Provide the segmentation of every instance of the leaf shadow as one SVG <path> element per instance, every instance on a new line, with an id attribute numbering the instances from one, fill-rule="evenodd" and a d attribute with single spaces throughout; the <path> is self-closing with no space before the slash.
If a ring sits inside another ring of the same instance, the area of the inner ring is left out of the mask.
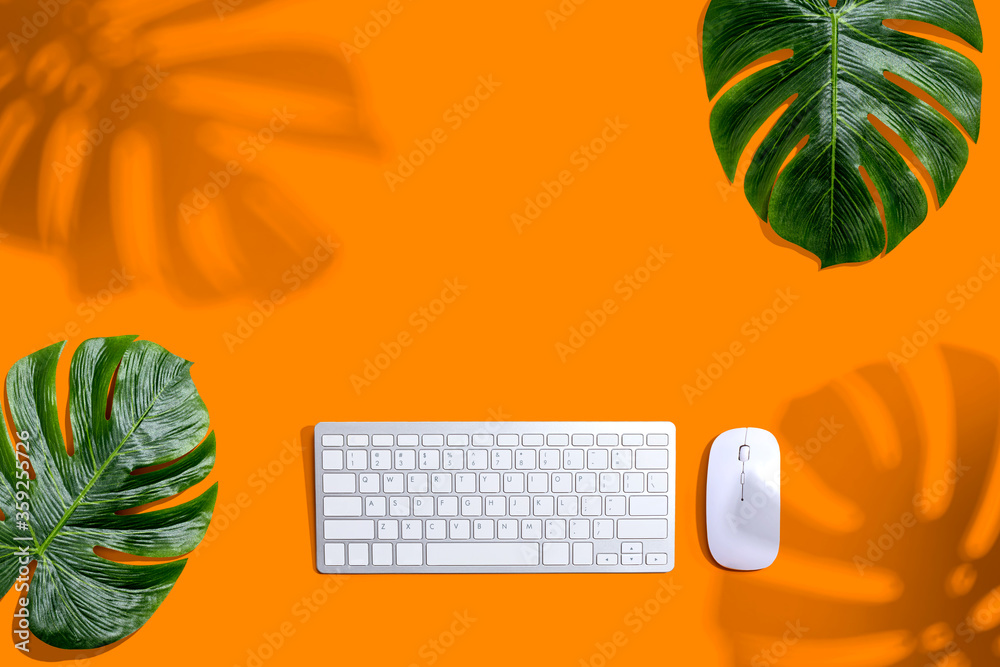
<path id="1" fill-rule="evenodd" d="M 315 248 L 317 237 L 331 233 L 331 224 L 306 208 L 289 190 L 286 180 L 261 157 L 271 145 L 292 147 L 324 161 L 340 156 L 374 159 L 379 151 L 359 79 L 329 38 L 309 33 L 309 20 L 290 28 L 274 19 L 288 6 L 274 0 L 244 0 L 226 17 L 217 16 L 212 3 L 185 0 L 160 8 L 121 6 L 111 17 L 97 1 L 77 0 L 49 24 L 15 54 L 0 48 L 0 142 L 7 156 L 0 166 L 0 230 L 11 244 L 56 256 L 68 267 L 75 288 L 87 295 L 106 288 L 114 270 L 123 271 L 186 302 L 218 301 L 242 294 L 261 295 L 281 285 L 281 276 Z M 27 0 L 0 3 L 0 21 L 12 25 L 35 4 Z"/>
<path id="2" fill-rule="evenodd" d="M 1000 373 L 995 359 L 958 347 L 941 347 L 939 354 L 950 382 L 955 421 L 944 440 L 955 442 L 951 454 L 947 443 L 928 437 L 922 397 L 928 390 L 883 363 L 861 368 L 846 381 L 839 379 L 791 401 L 779 419 L 777 432 L 782 448 L 782 551 L 773 567 L 756 573 L 724 573 L 717 613 L 721 627 L 731 639 L 734 665 L 765 664 L 769 656 L 780 655 L 783 666 L 888 664 L 915 667 L 931 664 L 994 664 L 992 644 L 998 639 L 995 626 L 969 633 L 972 617 L 978 601 L 1000 598 L 1000 547 L 995 540 L 980 558 L 965 557 L 963 545 L 993 486 L 1000 483 Z M 888 463 L 878 453 L 888 443 L 897 443 L 899 457 Z M 938 518 L 921 518 L 921 508 L 928 502 L 941 504 Z M 928 461 L 941 462 L 940 473 L 926 477 Z M 800 624 L 808 629 L 803 637 L 788 634 L 788 628 Z M 821 436 L 823 422 L 837 425 L 834 433 Z M 941 411 L 940 405 L 926 405 L 927 410 Z M 927 348 L 923 355 L 939 353 Z"/>

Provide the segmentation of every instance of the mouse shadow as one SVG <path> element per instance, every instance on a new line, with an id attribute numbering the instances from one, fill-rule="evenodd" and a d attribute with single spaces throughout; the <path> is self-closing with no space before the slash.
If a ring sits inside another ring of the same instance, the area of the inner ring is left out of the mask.
<path id="1" fill-rule="evenodd" d="M 315 434 L 315 425 L 309 425 L 302 428 L 300 434 L 305 490 L 307 530 L 311 539 L 310 564 L 313 569 L 318 572 L 316 557 L 318 545 L 316 506 L 316 481 L 315 446 L 314 442 Z"/>
<path id="2" fill-rule="evenodd" d="M 928 664 L 977 665 L 997 664 L 997 617 L 979 627 L 969 621 L 986 600 L 1000 603 L 1000 551 L 995 540 L 1000 518 L 986 503 L 1000 486 L 1000 373 L 995 359 L 954 346 L 920 350 L 922 367 L 939 362 L 932 382 L 914 366 L 904 364 L 897 373 L 888 362 L 866 366 L 789 402 L 773 426 L 782 450 L 782 549 L 773 566 L 758 572 L 724 572 L 717 612 L 720 625 L 730 639 L 734 665 L 762 664 L 779 654 L 783 666 L 838 664 L 878 664 L 923 667 Z"/>

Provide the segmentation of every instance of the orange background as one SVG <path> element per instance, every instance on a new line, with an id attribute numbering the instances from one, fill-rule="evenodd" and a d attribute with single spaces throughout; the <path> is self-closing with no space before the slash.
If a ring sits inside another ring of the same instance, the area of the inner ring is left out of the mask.
<path id="1" fill-rule="evenodd" d="M 601 665 L 601 650 L 620 639 L 608 664 L 745 664 L 779 639 L 786 619 L 812 628 L 782 664 L 813 664 L 846 647 L 873 658 L 861 664 L 892 664 L 894 645 L 916 665 L 935 644 L 923 631 L 938 621 L 930 602 L 946 585 L 905 566 L 929 558 L 958 563 L 959 536 L 918 550 L 898 549 L 898 578 L 856 577 L 855 566 L 828 562 L 837 536 L 853 530 L 861 545 L 881 532 L 863 533 L 852 511 L 893 518 L 880 506 L 905 506 L 921 478 L 871 490 L 868 458 L 836 459 L 838 452 L 855 452 L 852 432 L 811 461 L 833 496 L 854 502 L 810 514 L 810 484 L 785 487 L 785 516 L 799 506 L 823 536 L 795 548 L 797 523 L 786 521 L 783 552 L 774 568 L 757 574 L 726 573 L 707 561 L 698 516 L 702 456 L 713 437 L 727 429 L 750 424 L 775 431 L 786 455 L 819 428 L 829 406 L 823 388 L 896 351 L 942 308 L 948 319 L 901 375 L 920 397 L 918 442 L 953 438 L 951 403 L 939 343 L 999 358 L 1000 280 L 990 281 L 960 309 L 949 295 L 1000 250 L 996 210 L 997 117 L 995 35 L 1000 13 L 993 3 L 978 3 L 988 48 L 975 58 L 984 78 L 982 137 L 951 199 L 889 256 L 864 265 L 819 271 L 817 261 L 776 241 L 762 228 L 739 189 L 728 190 L 708 132 L 709 109 L 696 41 L 705 3 L 586 2 L 553 30 L 546 16 L 558 0 L 504 3 L 402 1 L 403 11 L 348 63 L 336 47 L 388 2 L 293 2 L 235 4 L 220 22 L 207 1 L 179 18 L 173 44 L 210 46 L 217 30 L 236 61 L 258 42 L 326 49 L 360 119 L 354 148 L 280 135 L 253 162 L 252 177 L 280 189 L 317 233 L 304 231 L 289 262 L 264 234 L 241 250 L 242 268 L 187 286 L 185 270 L 160 271 L 126 230 L 114 229 L 121 268 L 79 240 L 63 247 L 31 237 L 30 210 L 4 210 L 0 258 L 8 299 L 0 368 L 71 331 L 60 390 L 65 401 L 69 351 L 87 337 L 135 333 L 195 362 L 193 373 L 218 435 L 220 498 L 208 536 L 165 603 L 141 631 L 107 651 L 57 653 L 34 641 L 33 657 L 105 666 L 137 664 L 294 665 L 309 662 L 388 665 Z M 678 433 L 676 569 L 668 575 L 330 577 L 315 573 L 310 425 L 322 420 L 672 420 Z M 255 90 L 254 65 L 234 73 L 252 103 L 209 102 L 209 84 L 190 98 L 217 139 L 192 167 L 176 154 L 158 164 L 164 178 L 193 172 L 196 185 L 238 155 L 234 139 L 263 127 L 281 97 Z M 438 127 L 448 138 L 393 193 L 384 174 Z M 510 218 L 567 168 L 575 180 L 520 234 Z M 565 363 L 555 348 L 609 298 L 618 309 Z M 356 392 L 350 379 L 404 331 L 414 340 L 370 385 Z M 572 155 L 600 134 L 608 118 L 628 126 L 585 172 L 576 171 Z M 239 236 L 259 229 L 234 223 L 209 251 L 189 242 L 196 264 L 211 274 Z M 280 278 L 311 253 L 320 234 L 339 244 L 334 257 L 299 283 Z M 744 353 L 693 402 L 682 392 L 736 341 Z M 502 85 L 455 130 L 443 117 L 490 76 Z M 614 287 L 660 247 L 671 256 L 630 299 Z M 174 106 L 143 121 L 165 151 L 195 126 L 175 124 Z M 423 331 L 410 316 L 438 297 L 449 279 L 468 287 Z M 276 289 L 284 301 L 237 345 L 225 337 Z M 789 290 L 797 300 L 755 339 L 749 334 L 780 291 Z M 650 603 L 665 580 L 681 588 L 640 623 L 634 609 Z M 777 634 L 741 628 L 734 616 L 777 618 Z M 986 416 L 975 429 L 981 459 L 993 449 L 994 432 Z M 112 267 L 135 276 L 126 290 L 106 299 Z M 1000 584 L 995 549 L 976 586 Z M 29 664 L 10 642 L 0 642 L 0 663 Z M 455 613 L 475 618 L 468 630 L 448 639 Z M 143 229 L 182 224 L 171 207 L 165 220 L 145 219 Z M 804 399 L 816 413 L 789 420 L 789 410 Z M 942 462 L 905 445 L 903 459 Z M 168 76 L 163 95 L 192 95 Z M 289 54 L 284 64 L 295 83 L 304 75 Z M 0 603 L 0 619 L 9 618 L 15 600 L 8 594 Z M 94 168 L 92 187 L 117 188 Z M 276 227 L 291 219 L 291 209 L 277 206 Z M 254 272 L 279 256 L 277 273 Z M 308 123 L 311 102 L 294 98 Z M 862 620 L 846 628 L 840 612 Z M 967 395 L 994 395 L 973 384 Z M 995 632 L 975 640 L 993 647 Z M 432 639 L 451 646 L 435 653 Z"/>

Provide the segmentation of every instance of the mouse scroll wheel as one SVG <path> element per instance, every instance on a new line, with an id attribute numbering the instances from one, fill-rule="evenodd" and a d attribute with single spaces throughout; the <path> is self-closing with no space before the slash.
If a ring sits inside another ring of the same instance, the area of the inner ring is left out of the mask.
<path id="1" fill-rule="evenodd" d="M 739 450 L 739 460 L 744 462 L 750 459 L 750 447 L 747 445 L 742 445 Z"/>

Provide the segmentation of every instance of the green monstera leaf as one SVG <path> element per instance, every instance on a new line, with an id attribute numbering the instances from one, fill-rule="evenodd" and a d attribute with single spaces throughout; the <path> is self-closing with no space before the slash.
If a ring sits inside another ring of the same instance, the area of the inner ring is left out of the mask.
<path id="1" fill-rule="evenodd" d="M 211 519 L 217 493 L 215 485 L 196 498 L 170 508 L 134 513 L 122 512 L 174 496 L 206 478 L 215 464 L 215 438 L 208 433 L 208 413 L 190 377 L 190 364 L 155 344 L 127 336 L 84 341 L 73 356 L 70 371 L 69 417 L 72 431 L 73 455 L 68 455 L 60 424 L 56 397 L 55 374 L 63 343 L 47 347 L 17 362 L 7 376 L 7 393 L 16 441 L 12 444 L 6 428 L 0 428 L 0 507 L 5 519 L 0 525 L 0 595 L 10 592 L 16 580 L 25 581 L 23 566 L 32 561 L 37 563 L 27 591 L 28 627 L 35 637 L 52 646 L 68 649 L 98 648 L 128 636 L 147 621 L 169 593 L 185 565 L 185 559 L 147 565 L 119 563 L 97 555 L 95 546 L 140 557 L 177 558 L 198 546 Z M 29 467 L 35 476 L 27 481 Z"/>
<path id="2" fill-rule="evenodd" d="M 759 216 L 770 223 L 776 234 L 818 256 L 823 266 L 868 260 L 893 249 L 926 218 L 928 205 L 922 186 L 901 155 L 874 125 L 871 116 L 900 137 L 931 176 L 939 203 L 946 202 L 968 160 L 968 142 L 947 117 L 904 87 L 906 81 L 938 101 L 976 142 L 980 127 L 981 74 L 971 60 L 941 44 L 888 27 L 894 21 L 914 21 L 939 27 L 982 51 L 983 37 L 973 0 L 839 0 L 832 8 L 827 0 L 712 0 L 704 20 L 703 53 L 708 92 L 711 99 L 745 67 L 779 51 L 792 50 L 792 56 L 742 79 L 723 94 L 712 109 L 710 125 L 715 147 L 728 178 L 734 179 L 738 162 L 752 137 L 781 106 L 791 100 L 757 150 L 745 178 L 745 194 Z M 866 172 L 883 203 L 884 222 L 859 168 Z M 790 153 L 807 137 L 806 143 L 782 169 Z"/>

